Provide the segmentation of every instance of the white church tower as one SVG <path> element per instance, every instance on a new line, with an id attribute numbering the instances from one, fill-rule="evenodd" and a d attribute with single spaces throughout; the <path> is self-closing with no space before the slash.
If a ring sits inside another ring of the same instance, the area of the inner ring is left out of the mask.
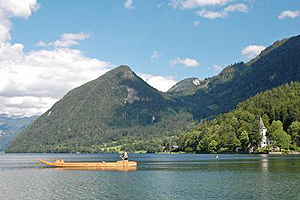
<path id="1" fill-rule="evenodd" d="M 261 148 L 265 147 L 270 144 L 270 143 L 267 136 L 267 129 L 264 124 L 262 119 L 260 116 L 260 126 L 259 131 L 262 136 L 262 139 L 260 145 Z"/>

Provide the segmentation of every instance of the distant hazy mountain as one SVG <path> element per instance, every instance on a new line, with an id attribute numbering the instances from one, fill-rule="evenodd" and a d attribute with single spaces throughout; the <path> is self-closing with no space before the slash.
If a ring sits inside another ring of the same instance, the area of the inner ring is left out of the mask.
<path id="1" fill-rule="evenodd" d="M 257 57 L 247 63 L 239 63 L 228 66 L 216 76 L 201 81 L 196 78 L 192 78 L 181 81 L 165 93 L 160 92 L 150 86 L 140 78 L 126 66 L 121 66 L 107 73 L 95 80 L 76 88 L 68 93 L 50 109 L 19 135 L 9 147 L 7 151 L 14 152 L 67 152 L 82 151 L 97 152 L 106 146 L 132 144 L 142 141 L 146 143 L 153 139 L 174 135 L 186 130 L 189 124 L 207 117 L 226 112 L 235 107 L 240 102 L 258 93 L 292 81 L 300 81 L 300 36 L 278 41 L 266 49 Z"/>
<path id="2" fill-rule="evenodd" d="M 9 116 L 5 114 L 0 114 L 0 151 L 2 151 L 6 149 L 9 144 L 11 144 L 11 143 L 18 133 L 22 131 L 38 117 L 29 117 L 13 116 Z"/>

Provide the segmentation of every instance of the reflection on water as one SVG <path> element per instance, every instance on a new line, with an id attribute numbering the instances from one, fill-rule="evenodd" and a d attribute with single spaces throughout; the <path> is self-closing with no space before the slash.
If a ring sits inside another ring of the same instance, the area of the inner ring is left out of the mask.
<path id="1" fill-rule="evenodd" d="M 271 183 L 269 179 L 268 168 L 268 160 L 269 162 L 268 156 L 267 154 L 263 154 L 262 153 L 260 162 L 261 168 L 261 176 L 259 180 L 258 181 L 258 185 L 259 185 L 258 189 L 259 189 L 261 195 L 261 199 L 269 199 L 268 196 L 270 191 L 271 192 L 272 187 L 270 183 Z"/>
<path id="2" fill-rule="evenodd" d="M 1 200 L 36 199 L 300 199 L 298 190 L 300 183 L 300 156 L 236 155 L 221 155 L 216 159 L 216 155 L 199 155 L 195 154 L 185 155 L 135 154 L 130 156 L 131 160 L 138 161 L 138 167 L 133 170 L 112 170 L 108 171 L 79 169 L 75 170 L 52 168 L 46 167 L 36 161 L 37 158 L 52 160 L 61 159 L 68 161 L 115 161 L 119 159 L 118 154 L 100 155 L 52 154 L 5 154 L 0 156 L 0 182 Z"/>
<path id="3" fill-rule="evenodd" d="M 262 157 L 261 162 L 261 168 L 262 172 L 266 173 L 267 171 L 268 173 L 268 155 L 266 154 L 262 154 L 261 157 Z"/>

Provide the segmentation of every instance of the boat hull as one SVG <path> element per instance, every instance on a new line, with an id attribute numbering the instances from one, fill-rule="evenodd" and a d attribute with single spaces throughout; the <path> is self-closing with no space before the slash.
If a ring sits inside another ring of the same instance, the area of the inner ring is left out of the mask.
<path id="1" fill-rule="evenodd" d="M 64 168 L 71 169 L 73 168 L 78 169 L 101 169 L 106 170 L 104 169 L 110 170 L 128 169 L 132 168 L 133 169 L 135 168 L 136 170 L 137 162 L 133 161 L 126 161 L 128 160 L 113 162 L 66 162 L 63 160 L 57 160 L 54 162 L 50 162 L 45 160 L 39 159 L 38 160 L 38 161 L 49 166 L 60 168 Z"/>

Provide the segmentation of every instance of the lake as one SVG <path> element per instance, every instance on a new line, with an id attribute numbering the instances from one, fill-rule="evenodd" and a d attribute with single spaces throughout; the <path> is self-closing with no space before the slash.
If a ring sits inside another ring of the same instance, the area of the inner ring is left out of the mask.
<path id="1" fill-rule="evenodd" d="M 54 168 L 50 168 L 38 163 L 36 159 L 40 158 L 52 161 L 56 159 L 64 159 L 68 161 L 115 161 L 119 159 L 119 155 L 115 154 L 0 154 L 0 200 L 39 199 L 153 199 L 300 199 L 300 156 L 294 155 L 246 155 L 222 154 L 216 159 L 216 155 L 202 154 L 130 154 L 130 160 L 138 161 L 138 167 L 136 171 L 124 171 L 78 170 L 66 170 Z"/>

